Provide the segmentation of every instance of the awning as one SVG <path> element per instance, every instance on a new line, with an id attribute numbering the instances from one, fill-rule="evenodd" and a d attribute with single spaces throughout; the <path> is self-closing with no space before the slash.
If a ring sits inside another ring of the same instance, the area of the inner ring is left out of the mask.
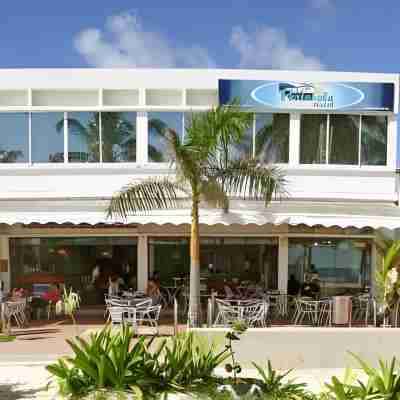
<path id="1" fill-rule="evenodd" d="M 271 224 L 279 225 L 283 224 L 296 225 L 321 226 L 330 227 L 335 226 L 343 228 L 350 227 L 361 228 L 365 227 L 395 229 L 400 228 L 400 207 L 389 203 L 356 203 L 292 201 L 275 202 L 265 208 L 262 202 L 242 201 L 231 201 L 231 207 L 228 213 L 216 209 L 202 208 L 200 212 L 200 223 L 208 225 L 221 224 L 226 225 L 236 224 L 243 225 L 254 224 L 258 225 Z M 156 210 L 146 214 L 132 216 L 125 221 L 119 219 L 111 220 L 106 217 L 107 200 L 75 199 L 64 199 L 62 200 L 42 200 L 38 201 L 16 200 L 0 200 L 0 223 L 9 225 L 18 224 L 91 224 L 89 225 L 123 223 L 144 225 L 149 224 L 171 224 L 175 225 L 190 224 L 190 209 L 166 210 Z"/>

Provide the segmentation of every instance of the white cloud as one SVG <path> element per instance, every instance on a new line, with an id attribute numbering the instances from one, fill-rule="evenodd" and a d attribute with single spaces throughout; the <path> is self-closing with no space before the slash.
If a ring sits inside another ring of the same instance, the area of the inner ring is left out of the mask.
<path id="1" fill-rule="evenodd" d="M 306 56 L 301 48 L 293 47 L 288 43 L 286 33 L 282 30 L 266 26 L 259 27 L 250 32 L 246 32 L 241 25 L 233 28 L 230 40 L 231 45 L 238 51 L 240 58 L 239 66 L 243 68 L 265 68 L 295 70 L 319 70 L 324 68 L 318 57 Z"/>
<path id="2" fill-rule="evenodd" d="M 216 64 L 206 49 L 195 45 L 188 47 L 175 47 L 168 38 L 158 32 L 144 29 L 140 20 L 135 13 L 125 12 L 108 18 L 104 29 L 90 28 L 82 31 L 75 37 L 75 47 L 90 66 L 109 68 L 140 67 L 212 67 Z"/>

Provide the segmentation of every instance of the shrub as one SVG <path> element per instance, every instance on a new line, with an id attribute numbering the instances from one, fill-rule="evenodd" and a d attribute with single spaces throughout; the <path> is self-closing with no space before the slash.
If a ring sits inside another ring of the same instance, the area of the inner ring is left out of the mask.
<path id="1" fill-rule="evenodd" d="M 181 392 L 195 392 L 202 393 L 208 391 L 210 385 L 215 387 L 217 380 L 213 374 L 214 369 L 224 361 L 228 355 L 226 350 L 217 352 L 212 344 L 205 349 L 192 333 L 178 335 L 169 341 L 165 339 L 152 350 L 154 337 L 148 340 L 144 337 L 140 338 L 131 346 L 134 333 L 131 328 L 124 326 L 115 333 L 108 325 L 98 333 L 90 335 L 90 339 L 86 341 L 80 337 L 67 341 L 74 352 L 74 356 L 60 360 L 56 363 L 48 366 L 47 370 L 56 377 L 60 394 L 74 396 L 81 396 L 101 390 L 112 390 L 118 392 L 130 392 L 147 398 L 151 398 L 162 393 Z"/>

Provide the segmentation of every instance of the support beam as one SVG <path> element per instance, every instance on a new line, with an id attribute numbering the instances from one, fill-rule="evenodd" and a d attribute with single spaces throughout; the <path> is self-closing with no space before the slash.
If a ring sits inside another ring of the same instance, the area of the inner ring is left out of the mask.
<path id="1" fill-rule="evenodd" d="M 146 235 L 142 235 L 138 237 L 137 254 L 138 259 L 137 262 L 137 289 L 140 291 L 146 291 L 147 287 L 148 279 L 148 240 Z"/>
<path id="2" fill-rule="evenodd" d="M 287 293 L 288 271 L 288 238 L 280 236 L 279 239 L 278 263 L 278 288 L 280 292 Z"/>

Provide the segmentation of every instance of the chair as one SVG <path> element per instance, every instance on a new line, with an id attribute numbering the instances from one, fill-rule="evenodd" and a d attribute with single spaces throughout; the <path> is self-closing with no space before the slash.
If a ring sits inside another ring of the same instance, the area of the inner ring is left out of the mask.
<path id="1" fill-rule="evenodd" d="M 299 298 L 301 299 L 297 299 L 297 308 L 294 323 L 296 325 L 301 324 L 306 318 L 313 325 L 318 325 L 320 322 L 320 312 L 325 306 L 326 302 L 324 301 L 313 300 L 303 299 Z"/>
<path id="2" fill-rule="evenodd" d="M 368 322 L 371 315 L 373 320 L 374 326 L 376 326 L 377 313 L 376 306 L 376 302 L 374 298 L 369 295 L 363 295 L 356 296 L 352 298 L 352 312 L 353 320 L 363 320 L 366 326 L 368 326 Z"/>
<path id="3" fill-rule="evenodd" d="M 243 317 L 244 319 L 250 327 L 257 327 L 255 326 L 265 327 L 266 325 L 267 316 L 269 307 L 269 303 L 265 301 L 260 301 L 251 305 L 245 306 L 243 312 Z"/>
<path id="4" fill-rule="evenodd" d="M 126 307 L 112 306 L 108 308 L 109 315 L 111 319 L 112 324 L 120 324 L 124 323 L 125 317 L 125 315 L 124 315 L 127 310 L 127 308 Z"/>
<path id="5" fill-rule="evenodd" d="M 131 324 L 135 328 L 142 324 L 148 323 L 152 327 L 156 327 L 156 333 L 158 336 L 159 330 L 158 323 L 160 315 L 161 309 L 161 304 L 157 305 L 151 305 L 136 307 L 128 307 L 124 309 L 125 313 L 124 322 Z"/>
<path id="6" fill-rule="evenodd" d="M 222 326 L 227 326 L 241 319 L 241 311 L 239 306 L 235 306 L 223 300 L 217 299 L 216 298 L 216 302 L 218 311 L 217 316 L 214 322 L 213 327 Z"/>
<path id="7" fill-rule="evenodd" d="M 15 322 L 19 328 L 25 325 L 26 325 L 27 321 L 25 314 L 26 300 L 26 298 L 24 302 L 23 300 L 19 301 L 5 302 L 4 305 L 4 316 L 7 322 L 7 324 L 10 324 L 13 318 Z"/>

